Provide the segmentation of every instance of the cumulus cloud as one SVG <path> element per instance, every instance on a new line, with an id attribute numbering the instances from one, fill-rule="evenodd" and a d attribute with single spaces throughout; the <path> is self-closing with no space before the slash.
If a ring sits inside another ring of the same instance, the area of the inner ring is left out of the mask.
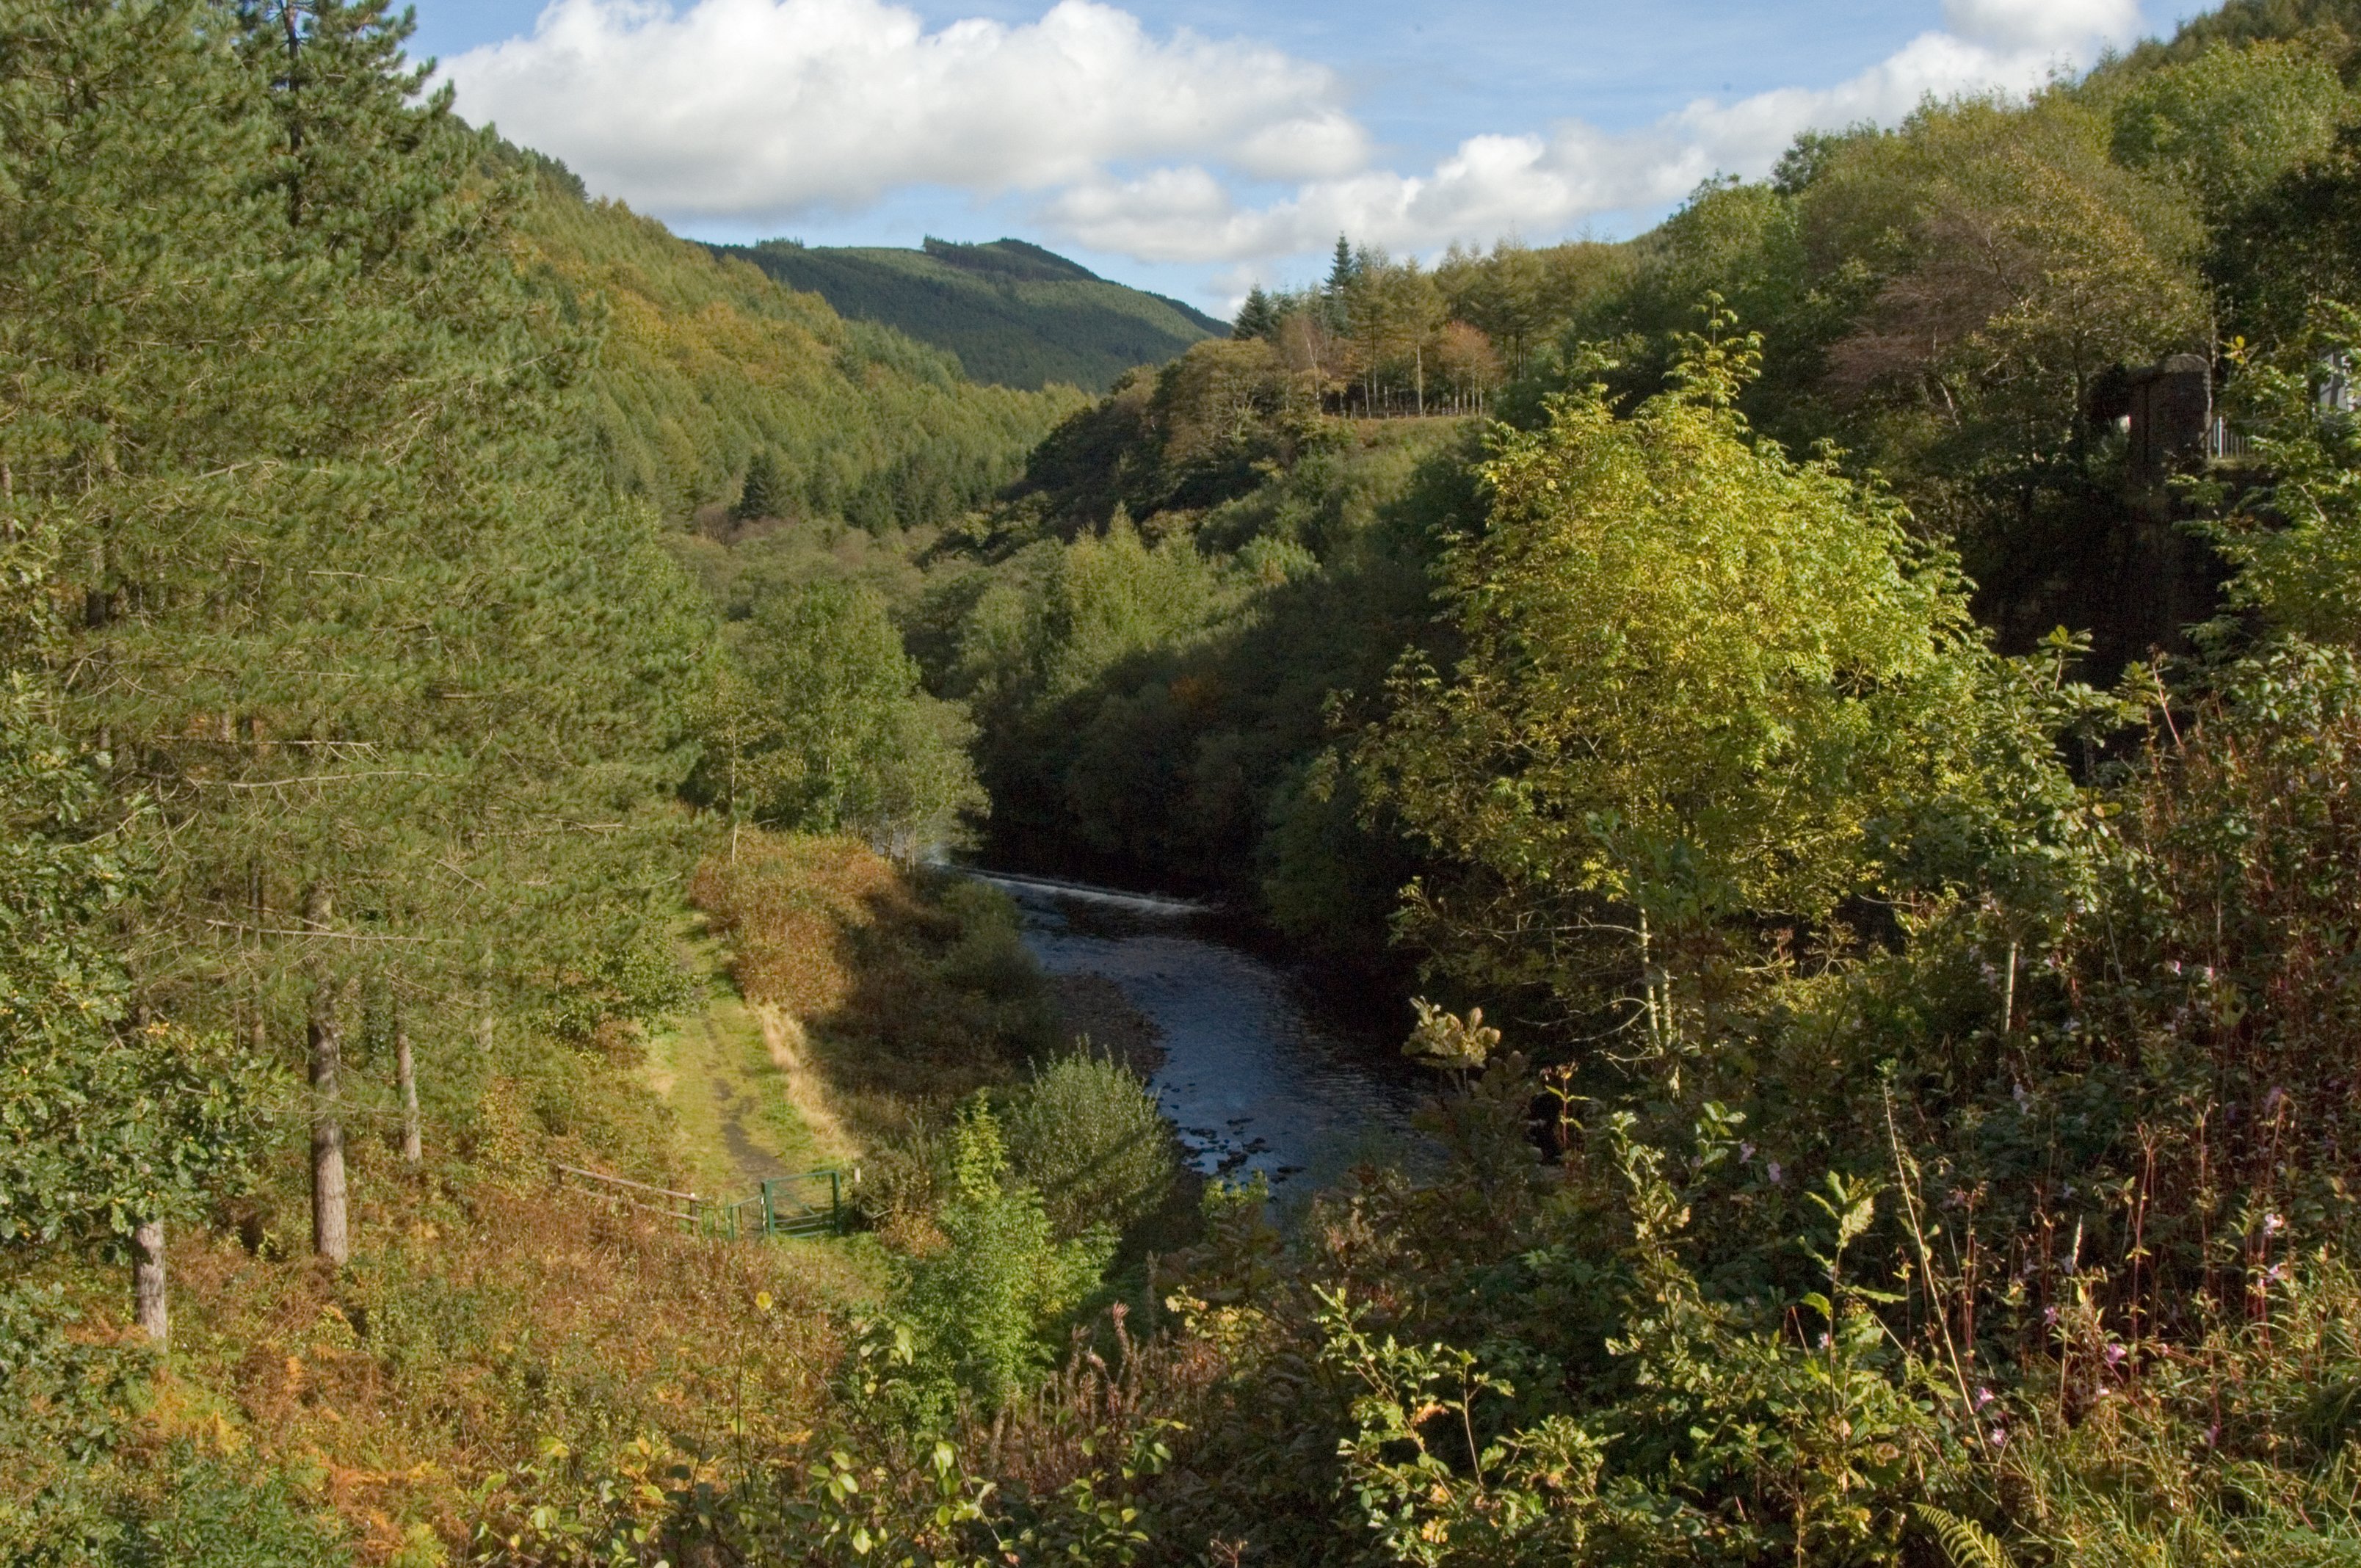
<path id="1" fill-rule="evenodd" d="M 646 0 L 555 0 L 528 36 L 472 50 L 445 64 L 465 114 L 564 157 L 600 192 L 676 214 L 777 219 L 818 210 L 855 210 L 906 185 L 943 186 L 983 194 L 1051 188 L 1088 179 L 1112 162 L 1213 159 L 1256 180 L 1294 181 L 1337 175 L 1367 161 L 1367 136 L 1345 112 L 1333 72 L 1251 42 L 1209 40 L 1185 30 L 1156 39 L 1128 13 L 1092 0 L 1061 0 L 1032 25 L 963 20 L 929 33 L 913 11 L 877 0 L 700 0 L 684 9 Z"/>
<path id="2" fill-rule="evenodd" d="M 2137 0 L 1944 0 L 1943 23 L 1866 71 L 1829 87 L 1780 89 L 1729 103 L 1702 98 L 1648 127 L 1611 134 L 1579 121 L 1473 136 L 1422 172 L 1372 167 L 1372 146 L 1332 71 L 1249 40 L 1212 40 L 1183 28 L 1160 37 L 1103 0 L 1061 0 L 1030 25 L 966 19 L 929 32 L 914 11 L 879 0 L 552 0 L 530 36 L 471 51 L 446 63 L 464 112 L 565 158 L 598 190 L 667 215 L 784 223 L 806 214 L 857 211 L 898 190 L 933 186 L 985 198 L 1020 192 L 1056 238 L 1148 262 L 1251 265 L 1322 250 L 1339 232 L 1399 249 L 1431 251 L 1452 240 L 1566 232 L 1599 216 L 1660 210 L 1713 173 L 1762 174 L 1800 129 L 1897 119 L 1927 96 L 1982 89 L 2019 90 L 2138 29 Z"/>
<path id="3" fill-rule="evenodd" d="M 1944 12 L 1948 30 L 1960 38 L 2012 51 L 2074 49 L 2094 38 L 2117 41 L 2137 31 L 2139 17 L 2136 0 L 1945 0 Z"/>
<path id="4" fill-rule="evenodd" d="M 1233 204 L 1223 183 L 1202 167 L 1159 170 L 1128 180 L 1100 174 L 1063 188 L 1043 204 L 1048 222 L 1085 245 L 1148 260 L 1206 263 L 1299 255 L 1321 249 L 1338 234 L 1405 250 L 1433 250 L 1454 239 L 1482 239 L 1511 232 L 1567 232 L 1599 215 L 1661 209 L 1717 172 L 1759 177 L 1801 130 L 1897 120 L 1927 97 L 1980 90 L 2026 91 L 2101 46 L 2126 41 L 2139 27 L 2136 0 L 1946 0 L 1946 29 L 1923 34 L 1870 70 L 1828 88 L 1779 89 L 1727 104 L 1703 98 L 1643 130 L 1609 134 L 1578 121 L 1563 122 L 1542 134 L 1476 136 L 1424 174 L 1367 170 L 1301 182 L 1291 193 L 1260 205 Z"/>

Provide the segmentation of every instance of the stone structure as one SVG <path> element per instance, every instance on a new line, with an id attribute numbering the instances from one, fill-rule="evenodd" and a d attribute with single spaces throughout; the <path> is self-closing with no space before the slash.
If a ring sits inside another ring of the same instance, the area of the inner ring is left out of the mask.
<path id="1" fill-rule="evenodd" d="M 2169 476 L 2200 466 L 2210 454 L 2214 423 L 2210 367 L 2202 356 L 2183 353 L 2128 372 L 2128 439 L 2125 477 L 2135 496 L 2147 497 L 2164 491 Z"/>

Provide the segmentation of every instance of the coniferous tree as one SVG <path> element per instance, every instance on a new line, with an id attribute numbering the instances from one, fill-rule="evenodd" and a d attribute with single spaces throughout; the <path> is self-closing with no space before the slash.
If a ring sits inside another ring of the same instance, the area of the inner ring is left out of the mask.
<path id="1" fill-rule="evenodd" d="M 320 1250 L 337 1256 L 346 999 L 364 980 L 390 986 L 421 1029 L 458 1036 L 627 932 L 653 879 L 634 868 L 652 842 L 639 826 L 686 770 L 681 694 L 700 678 L 704 620 L 640 512 L 606 493 L 569 389 L 586 346 L 520 279 L 506 234 L 522 189 L 485 175 L 487 146 L 400 64 L 406 26 L 372 3 L 36 9 L 49 58 L 23 51 L 10 157 L 2 350 L 47 372 L 11 382 L 6 462 L 19 506 L 57 536 L 61 591 L 80 606 L 52 658 L 64 726 L 112 757 L 115 797 L 152 801 L 159 824 L 153 877 L 125 916 L 135 1005 L 187 1025 L 309 1044 Z"/>
<path id="2" fill-rule="evenodd" d="M 1269 296 L 1260 286 L 1253 287 L 1239 312 L 1233 328 L 1232 337 L 1238 340 L 1268 339 L 1275 336 L 1279 323 L 1279 313 Z"/>
<path id="3" fill-rule="evenodd" d="M 740 498 L 731 514 L 739 521 L 780 518 L 785 512 L 785 488 L 774 455 L 768 448 L 758 449 L 750 460 Z"/>
<path id="4" fill-rule="evenodd" d="M 1352 291 L 1362 272 L 1360 258 L 1344 234 L 1339 234 L 1333 255 L 1331 270 L 1322 289 L 1321 295 L 1331 331 L 1346 332 L 1350 326 L 1348 302 Z"/>

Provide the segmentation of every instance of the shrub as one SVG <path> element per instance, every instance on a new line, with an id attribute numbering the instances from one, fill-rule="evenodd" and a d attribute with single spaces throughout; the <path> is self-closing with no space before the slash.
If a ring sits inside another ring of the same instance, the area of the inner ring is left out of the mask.
<path id="1" fill-rule="evenodd" d="M 906 1390 L 917 1416 L 939 1419 L 961 1397 L 985 1410 L 1002 1409 L 1050 1364 L 1047 1337 L 1094 1287 L 1112 1251 L 1112 1236 L 1102 1228 L 1066 1243 L 1056 1240 L 1038 1193 L 1011 1179 L 1000 1129 L 984 1099 L 980 1095 L 964 1106 L 957 1125 L 953 1194 L 937 1217 L 950 1245 L 938 1255 L 907 1263 L 894 1303 L 912 1339 L 916 1363 Z"/>
<path id="2" fill-rule="evenodd" d="M 1129 1069 L 1106 1058 L 1069 1056 L 1038 1071 L 1017 1097 L 1008 1114 L 1008 1134 L 1014 1166 L 1039 1193 L 1050 1221 L 1060 1236 L 1080 1235 L 1096 1223 L 1125 1230 L 1157 1210 L 1174 1179 L 1175 1164 L 1170 1129 L 1148 1088 Z"/>
<path id="3" fill-rule="evenodd" d="M 126 1568 L 336 1568 L 352 1562 L 338 1529 L 304 1508 L 283 1475 L 236 1458 L 202 1454 L 184 1445 L 176 1445 L 161 1497 L 132 1512 L 120 1556 L 113 1560 Z"/>
<path id="4" fill-rule="evenodd" d="M 656 937 L 600 948 L 579 968 L 568 968 L 558 976 L 545 1018 L 550 1032 L 568 1041 L 588 1041 L 610 1021 L 647 1025 L 664 1015 L 688 1008 L 702 999 L 702 986 L 697 977 L 684 969 L 667 941 Z"/>

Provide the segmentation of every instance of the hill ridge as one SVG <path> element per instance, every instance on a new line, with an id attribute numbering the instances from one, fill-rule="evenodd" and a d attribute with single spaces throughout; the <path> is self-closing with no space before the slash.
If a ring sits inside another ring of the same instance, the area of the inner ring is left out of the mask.
<path id="1" fill-rule="evenodd" d="M 1228 324 L 1175 299 L 1105 280 L 1069 258 L 1030 242 L 1009 237 L 981 243 L 954 242 L 929 236 L 920 248 L 809 247 L 787 238 L 708 247 L 719 257 L 749 262 L 787 287 L 821 296 L 842 317 L 889 327 L 955 356 L 974 381 L 1030 390 L 1060 382 L 1104 393 L 1126 369 L 1170 361 L 1196 342 L 1228 333 Z"/>

